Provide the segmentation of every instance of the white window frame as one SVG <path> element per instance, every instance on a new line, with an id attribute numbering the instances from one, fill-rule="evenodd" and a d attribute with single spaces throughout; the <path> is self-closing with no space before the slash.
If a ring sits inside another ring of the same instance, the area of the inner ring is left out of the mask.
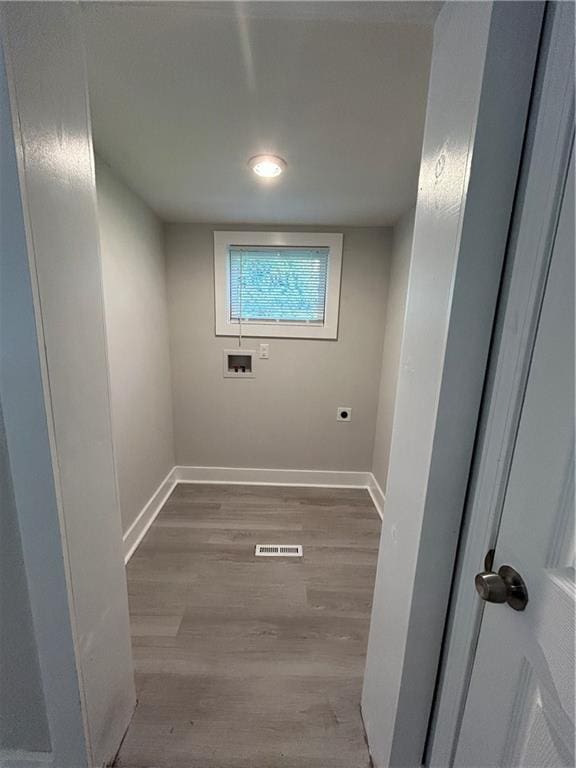
<path id="1" fill-rule="evenodd" d="M 215 336 L 240 336 L 244 337 L 337 339 L 338 331 L 343 235 L 338 233 L 331 233 L 228 231 L 214 231 L 215 320 Z M 288 321 L 252 322 L 244 320 L 240 323 L 230 319 L 229 290 L 229 250 L 231 246 L 276 247 L 292 246 L 296 247 L 329 248 L 325 311 L 323 324 Z"/>

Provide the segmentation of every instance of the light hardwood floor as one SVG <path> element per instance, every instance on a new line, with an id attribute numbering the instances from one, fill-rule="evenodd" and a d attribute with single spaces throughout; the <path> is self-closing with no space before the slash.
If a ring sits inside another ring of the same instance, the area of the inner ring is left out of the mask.
<path id="1" fill-rule="evenodd" d="M 176 488 L 127 567 L 138 706 L 116 764 L 125 768 L 364 768 L 370 765 L 359 708 L 380 528 L 380 520 L 366 490 L 220 485 L 181 485 Z M 304 544 L 304 559 L 255 558 L 256 543 Z"/>

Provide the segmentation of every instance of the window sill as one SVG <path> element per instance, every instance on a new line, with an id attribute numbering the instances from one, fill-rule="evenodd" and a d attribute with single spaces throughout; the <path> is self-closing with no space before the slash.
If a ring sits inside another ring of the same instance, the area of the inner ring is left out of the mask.
<path id="1" fill-rule="evenodd" d="M 216 336 L 234 337 L 251 338 L 299 338 L 333 340 L 338 340 L 338 326 L 298 324 L 290 323 L 285 324 L 279 323 L 247 323 L 242 325 L 242 331 L 240 335 L 238 324 L 224 323 L 216 323 Z"/>

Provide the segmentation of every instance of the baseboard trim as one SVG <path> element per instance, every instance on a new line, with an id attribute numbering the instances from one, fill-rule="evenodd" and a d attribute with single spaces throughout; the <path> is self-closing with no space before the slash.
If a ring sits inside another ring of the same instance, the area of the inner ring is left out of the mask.
<path id="1" fill-rule="evenodd" d="M 370 477 L 367 487 L 375 507 L 382 521 L 385 501 L 385 495 L 376 479 L 372 473 L 369 473 Z"/>
<path id="2" fill-rule="evenodd" d="M 325 487 L 368 488 L 371 472 L 349 471 L 302 470 L 282 469 L 242 468 L 208 467 L 176 466 L 174 469 L 176 482 L 185 483 L 244 484 L 249 485 L 271 485 L 275 486 L 290 485 L 308 487 Z"/>
<path id="3" fill-rule="evenodd" d="M 127 564 L 168 498 L 177 484 L 225 484 L 256 485 L 343 488 L 359 488 L 368 490 L 379 516 L 383 518 L 384 494 L 371 472 L 351 471 L 305 470 L 279 469 L 174 466 L 158 487 L 123 537 L 125 563 Z"/>
<path id="4" fill-rule="evenodd" d="M 123 536 L 125 565 L 127 564 L 136 549 L 152 524 L 177 483 L 175 476 L 175 468 L 172 468 L 161 482 L 156 490 L 141 511 L 136 519 Z"/>

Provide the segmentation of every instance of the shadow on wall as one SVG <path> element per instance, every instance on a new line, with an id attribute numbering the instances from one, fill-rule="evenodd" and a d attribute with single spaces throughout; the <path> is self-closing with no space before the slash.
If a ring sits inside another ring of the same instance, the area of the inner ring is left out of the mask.
<path id="1" fill-rule="evenodd" d="M 414 228 L 415 207 L 405 213 L 396 224 L 393 231 L 392 253 L 386 314 L 386 327 L 383 352 L 372 466 L 372 472 L 385 497 L 386 489 L 398 375 L 406 305 Z"/>
<path id="2" fill-rule="evenodd" d="M 50 738 L 33 625 L 15 501 L 6 440 L 2 407 L 0 403 L 0 649 L 0 749 L 36 751 L 50 751 Z"/>

